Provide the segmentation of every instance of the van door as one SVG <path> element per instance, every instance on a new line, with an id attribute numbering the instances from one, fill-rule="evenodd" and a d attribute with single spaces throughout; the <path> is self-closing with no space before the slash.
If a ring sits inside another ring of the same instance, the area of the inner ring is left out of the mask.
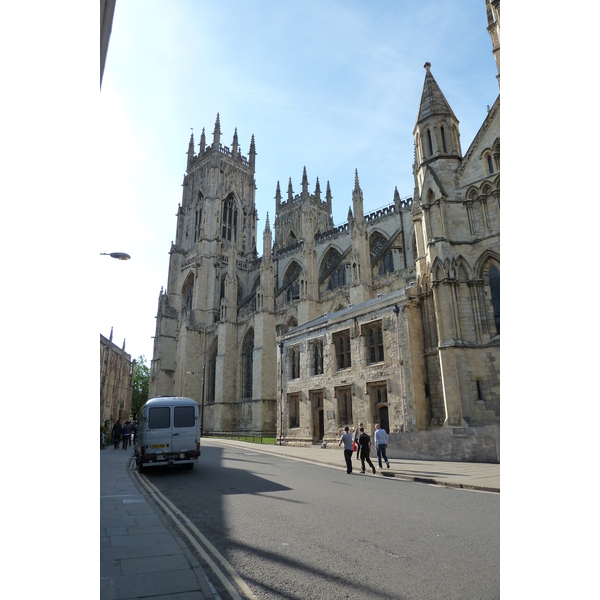
<path id="1" fill-rule="evenodd" d="M 146 442 L 146 452 L 151 453 L 167 453 L 171 451 L 171 406 L 152 406 L 148 408 L 145 442 Z"/>
<path id="2" fill-rule="evenodd" d="M 196 405 L 173 406 L 173 422 L 171 452 L 182 452 L 196 450 L 198 416 L 197 415 L 198 410 Z"/>

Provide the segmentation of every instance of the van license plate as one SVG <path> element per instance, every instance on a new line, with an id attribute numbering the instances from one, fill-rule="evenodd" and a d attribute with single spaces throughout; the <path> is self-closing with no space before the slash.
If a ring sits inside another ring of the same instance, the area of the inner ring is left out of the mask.
<path id="1" fill-rule="evenodd" d="M 166 444 L 152 444 L 151 447 L 152 449 L 157 448 L 165 448 L 166 446 Z"/>

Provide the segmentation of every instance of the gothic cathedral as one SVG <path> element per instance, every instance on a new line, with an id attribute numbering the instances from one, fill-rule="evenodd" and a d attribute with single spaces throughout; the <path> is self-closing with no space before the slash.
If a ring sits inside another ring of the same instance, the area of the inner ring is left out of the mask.
<path id="1" fill-rule="evenodd" d="M 398 457 L 499 462 L 500 361 L 500 96 L 495 100 L 469 148 L 463 153 L 460 142 L 459 122 L 432 74 L 431 65 L 425 62 L 425 76 L 414 132 L 414 194 L 402 199 L 396 187 L 389 207 L 365 214 L 358 172 L 354 174 L 354 188 L 347 222 L 334 228 L 329 181 L 323 193 L 318 177 L 311 193 L 305 168 L 299 193 L 294 192 L 291 177 L 284 197 L 277 181 L 275 197 L 274 240 L 268 213 L 263 233 L 263 257 L 256 255 L 257 215 L 255 204 L 255 141 L 252 135 L 248 157 L 241 154 L 236 128 L 230 148 L 222 144 L 219 114 L 209 146 L 203 129 L 197 155 L 193 134 L 190 140 L 182 199 L 178 209 L 175 243 L 171 244 L 167 290 L 160 290 L 149 394 L 191 396 L 200 404 L 203 433 L 272 436 L 287 444 L 320 444 L 337 440 L 346 424 L 353 428 L 360 420 L 371 433 L 378 422 L 390 433 L 389 452 Z M 499 36 L 500 32 L 499 0 L 485 0 L 492 47 L 500 79 Z"/>

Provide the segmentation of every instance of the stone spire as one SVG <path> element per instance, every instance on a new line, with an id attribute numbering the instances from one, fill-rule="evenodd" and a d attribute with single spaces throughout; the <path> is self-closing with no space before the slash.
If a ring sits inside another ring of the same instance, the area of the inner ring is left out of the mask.
<path id="1" fill-rule="evenodd" d="M 331 214 L 332 206 L 332 197 L 329 180 L 327 181 L 326 192 L 326 197 L 327 207 L 330 214 Z"/>
<path id="2" fill-rule="evenodd" d="M 288 189 L 288 203 L 290 204 L 293 202 L 294 194 L 292 186 L 292 180 L 290 176 L 289 180 Z"/>
<path id="3" fill-rule="evenodd" d="M 436 81 L 430 71 L 431 64 L 427 61 L 424 66 L 426 72 L 417 119 L 417 125 L 432 117 L 447 116 L 451 116 L 458 124 L 458 121 Z"/>
<path id="4" fill-rule="evenodd" d="M 282 198 L 280 188 L 280 183 L 281 182 L 277 181 L 276 194 L 275 198 L 276 200 L 276 209 L 279 209 L 281 205 L 281 200 Z"/>
<path id="5" fill-rule="evenodd" d="M 316 183 L 314 195 L 316 200 L 319 202 L 320 202 L 321 198 L 320 199 L 321 193 L 320 186 L 318 176 L 316 179 Z"/>

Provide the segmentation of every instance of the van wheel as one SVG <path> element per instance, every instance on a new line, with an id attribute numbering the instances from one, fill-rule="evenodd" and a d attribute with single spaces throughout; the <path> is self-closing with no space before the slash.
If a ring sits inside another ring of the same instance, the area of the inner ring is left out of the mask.
<path id="1" fill-rule="evenodd" d="M 138 457 L 137 462 L 137 464 L 138 472 L 141 473 L 143 472 L 143 463 L 141 457 Z"/>
<path id="2" fill-rule="evenodd" d="M 187 470 L 192 470 L 194 466 L 194 463 L 187 463 L 186 466 Z"/>

